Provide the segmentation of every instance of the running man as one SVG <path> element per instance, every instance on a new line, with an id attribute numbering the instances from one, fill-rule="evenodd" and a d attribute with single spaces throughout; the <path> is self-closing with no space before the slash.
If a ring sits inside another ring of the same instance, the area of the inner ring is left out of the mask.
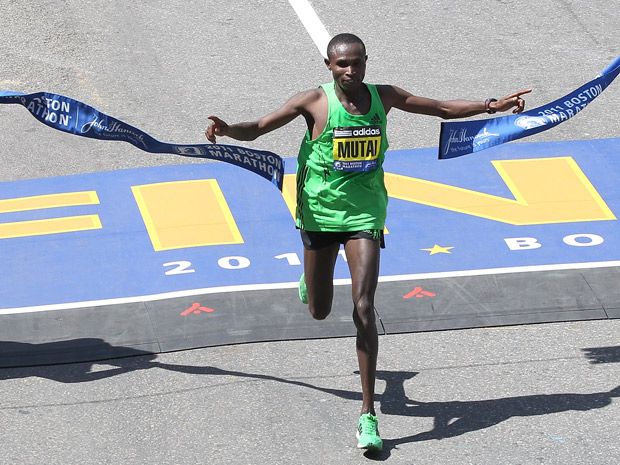
<path id="1" fill-rule="evenodd" d="M 388 145 L 386 130 L 388 113 L 393 108 L 408 112 L 450 119 L 513 109 L 513 114 L 523 111 L 525 103 L 521 96 L 531 90 L 516 92 L 498 100 L 490 98 L 482 101 L 454 100 L 441 101 L 417 96 L 393 85 L 374 85 L 364 83 L 367 58 L 365 44 L 353 34 L 338 34 L 329 41 L 325 63 L 333 78 L 332 82 L 294 95 L 280 108 L 255 121 L 228 124 L 216 116 L 209 116 L 213 123 L 204 131 L 208 140 L 216 144 L 216 137 L 224 136 L 243 141 L 249 141 L 285 125 L 299 116 L 304 116 L 308 128 L 298 154 L 296 225 L 300 232 L 304 248 L 304 271 L 299 282 L 299 295 L 315 319 L 324 319 L 331 313 L 334 269 L 339 247 L 343 243 L 352 281 L 353 320 L 357 330 L 356 346 L 363 397 L 357 433 L 358 448 L 380 450 L 382 446 L 374 404 L 375 377 L 378 347 L 378 336 L 375 321 L 374 297 L 378 281 L 380 248 L 384 247 L 383 231 L 386 217 L 387 197 L 382 166 Z"/>

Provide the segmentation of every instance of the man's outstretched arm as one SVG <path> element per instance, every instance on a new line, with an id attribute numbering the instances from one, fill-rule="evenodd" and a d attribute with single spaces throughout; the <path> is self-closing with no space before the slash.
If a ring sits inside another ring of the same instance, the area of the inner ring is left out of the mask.
<path id="1" fill-rule="evenodd" d="M 392 108 L 396 108 L 406 112 L 437 116 L 444 119 L 463 118 L 488 112 L 502 112 L 513 108 L 513 113 L 521 113 L 525 106 L 525 101 L 521 96 L 530 92 L 531 89 L 522 90 L 508 95 L 497 100 L 476 101 L 464 100 L 437 100 L 416 96 L 396 86 L 384 85 L 379 88 L 384 106 L 387 112 Z"/>
<path id="2" fill-rule="evenodd" d="M 224 121 L 216 116 L 211 116 L 207 117 L 213 122 L 205 129 L 205 136 L 211 143 L 216 143 L 216 137 L 225 136 L 238 140 L 247 141 L 253 140 L 265 134 L 281 127 L 287 124 L 300 115 L 307 114 L 307 108 L 321 96 L 315 89 L 299 93 L 291 98 L 280 108 L 266 115 L 255 121 L 228 124 Z"/>

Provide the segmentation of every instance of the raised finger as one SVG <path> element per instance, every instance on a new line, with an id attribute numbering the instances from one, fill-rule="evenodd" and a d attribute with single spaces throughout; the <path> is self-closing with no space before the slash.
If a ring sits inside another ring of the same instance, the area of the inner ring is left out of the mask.
<path id="1" fill-rule="evenodd" d="M 528 94 L 528 93 L 532 92 L 532 89 L 524 89 L 509 95 L 507 98 L 510 99 L 510 98 L 519 97 L 522 95 Z"/>
<path id="2" fill-rule="evenodd" d="M 208 119 L 212 120 L 216 125 L 221 125 L 225 122 L 216 116 L 210 115 L 212 116 L 208 116 Z"/>

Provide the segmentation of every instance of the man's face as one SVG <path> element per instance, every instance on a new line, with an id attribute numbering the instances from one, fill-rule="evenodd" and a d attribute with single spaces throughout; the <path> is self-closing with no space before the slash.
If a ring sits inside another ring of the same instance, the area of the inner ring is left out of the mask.
<path id="1" fill-rule="evenodd" d="M 346 92 L 356 91 L 361 88 L 365 75 L 367 57 L 361 44 L 356 43 L 352 44 L 341 44 L 336 47 L 333 52 L 325 62 L 328 68 L 331 72 L 336 85 Z"/>

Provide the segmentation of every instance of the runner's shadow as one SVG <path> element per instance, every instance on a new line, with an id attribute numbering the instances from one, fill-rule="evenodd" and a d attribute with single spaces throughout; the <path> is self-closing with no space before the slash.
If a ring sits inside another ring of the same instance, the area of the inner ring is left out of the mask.
<path id="1" fill-rule="evenodd" d="M 373 460 L 383 460 L 390 456 L 391 450 L 402 444 L 435 439 L 439 440 L 457 436 L 496 425 L 510 418 L 520 416 L 533 416 L 570 411 L 586 411 L 609 406 L 613 397 L 620 397 L 620 386 L 609 391 L 589 394 L 562 394 L 534 395 L 474 401 L 423 402 L 410 399 L 405 393 L 405 382 L 415 377 L 418 372 L 390 371 L 377 371 L 377 379 L 385 381 L 386 385 L 384 392 L 375 398 L 379 403 L 381 414 L 390 415 L 433 418 L 433 430 L 400 438 L 384 440 L 384 450 L 378 453 L 368 452 L 364 455 Z M 348 400 L 361 400 L 361 393 L 351 391 L 320 387 L 306 382 L 267 375 L 225 370 L 213 367 L 201 367 L 160 363 L 155 361 L 150 364 L 167 370 L 199 375 L 217 375 L 232 376 L 273 381 L 323 392 Z"/>
<path id="2" fill-rule="evenodd" d="M 603 408 L 611 404 L 612 398 L 620 396 L 620 386 L 609 391 L 586 394 L 568 393 L 564 394 L 542 394 L 483 400 L 471 401 L 424 402 L 411 399 L 405 394 L 404 383 L 406 373 L 381 371 L 377 373 L 377 378 L 386 381 L 386 388 L 383 394 L 380 409 L 383 414 L 427 418 L 433 418 L 433 428 L 429 431 L 394 439 L 384 439 L 384 451 L 376 455 L 375 460 L 383 460 L 389 457 L 391 450 L 402 444 L 423 441 L 445 439 L 494 426 L 513 417 L 522 417 L 544 415 L 569 411 L 585 411 Z"/>

